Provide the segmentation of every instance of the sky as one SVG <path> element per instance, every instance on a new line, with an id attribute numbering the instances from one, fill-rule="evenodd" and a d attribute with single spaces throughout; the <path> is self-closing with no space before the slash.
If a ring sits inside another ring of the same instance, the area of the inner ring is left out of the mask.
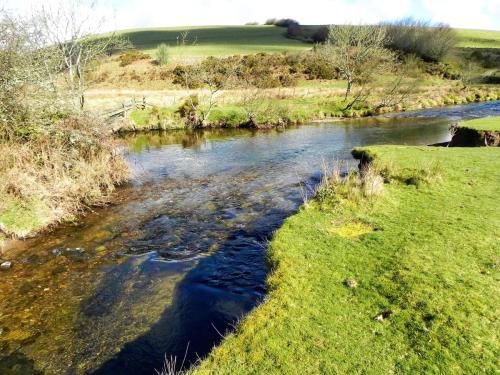
<path id="1" fill-rule="evenodd" d="M 105 16 L 107 21 L 104 27 L 107 30 L 152 27 L 187 26 L 194 25 L 240 25 L 249 22 L 264 22 L 270 18 L 293 18 L 303 24 L 376 23 L 411 16 L 415 18 L 436 22 L 442 22 L 458 28 L 467 28 L 500 30 L 500 0 L 380 0 L 374 1 L 362 0 L 157 0 L 98 0 L 95 10 L 101 16 Z M 0 6 L 14 12 L 27 12 L 42 2 L 38 0 L 0 0 Z M 44 4 L 56 4 L 74 0 L 43 0 Z"/>

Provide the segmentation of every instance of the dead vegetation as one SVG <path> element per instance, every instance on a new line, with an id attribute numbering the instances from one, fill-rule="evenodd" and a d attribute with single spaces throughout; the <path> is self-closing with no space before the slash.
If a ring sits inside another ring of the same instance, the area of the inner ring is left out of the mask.
<path id="1" fill-rule="evenodd" d="M 95 119 L 86 118 L 82 119 L 67 119 L 60 123 L 58 127 L 48 130 L 46 135 L 31 138 L 29 141 L 19 142 L 0 143 L 0 229 L 8 235 L 18 237 L 30 236 L 51 225 L 66 220 L 70 220 L 89 206 L 106 204 L 116 186 L 124 181 L 128 175 L 128 169 L 121 155 L 116 152 L 114 141 L 107 136 L 103 136 L 102 130 Z"/>

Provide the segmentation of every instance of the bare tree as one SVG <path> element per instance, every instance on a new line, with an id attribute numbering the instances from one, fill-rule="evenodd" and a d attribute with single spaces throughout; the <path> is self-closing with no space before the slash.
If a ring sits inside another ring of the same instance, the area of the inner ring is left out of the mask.
<path id="1" fill-rule="evenodd" d="M 208 122 L 210 115 L 216 106 L 219 95 L 221 91 L 231 86 L 236 70 L 236 60 L 226 59 L 209 58 L 201 62 L 189 66 L 177 68 L 177 73 L 180 78 L 180 82 L 187 91 L 196 88 L 200 89 L 199 94 L 189 95 L 186 100 L 186 104 L 191 109 L 188 111 L 182 111 L 190 124 L 196 126 L 206 126 Z"/>
<path id="2" fill-rule="evenodd" d="M 109 54 L 114 50 L 125 48 L 129 43 L 114 33 L 98 35 L 105 23 L 106 19 L 97 15 L 95 1 L 79 0 L 60 1 L 56 6 L 44 5 L 36 12 L 34 19 L 39 29 L 43 45 L 55 47 L 60 55 L 61 61 L 66 74 L 68 89 L 77 100 L 77 106 L 80 110 L 84 110 L 85 100 L 85 92 L 87 87 L 86 76 L 90 63 Z"/>
<path id="3" fill-rule="evenodd" d="M 337 68 L 339 69 L 341 76 L 347 81 L 346 85 L 345 100 L 350 95 L 353 88 L 356 84 L 362 85 L 372 80 L 375 74 L 387 69 L 387 65 L 393 60 L 393 56 L 391 52 L 384 48 L 386 37 L 385 29 L 379 26 L 363 25 L 338 25 L 330 27 L 327 43 L 321 50 L 326 59 Z"/>

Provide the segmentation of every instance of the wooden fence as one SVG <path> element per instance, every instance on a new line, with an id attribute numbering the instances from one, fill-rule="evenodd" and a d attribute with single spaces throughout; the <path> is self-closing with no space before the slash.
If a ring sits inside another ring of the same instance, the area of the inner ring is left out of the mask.
<path id="1" fill-rule="evenodd" d="M 106 119 L 110 121 L 118 117 L 125 117 L 126 113 L 132 110 L 136 109 L 145 110 L 148 106 L 152 106 L 146 102 L 146 98 L 144 96 L 141 102 L 134 99 L 128 102 L 122 103 L 121 106 L 117 107 L 101 112 L 100 115 Z"/>

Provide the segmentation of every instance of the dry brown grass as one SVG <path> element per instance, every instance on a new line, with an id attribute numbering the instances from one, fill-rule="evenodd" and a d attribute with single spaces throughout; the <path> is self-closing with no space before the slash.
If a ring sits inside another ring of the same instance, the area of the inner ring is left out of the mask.
<path id="1" fill-rule="evenodd" d="M 33 235 L 55 223 L 70 219 L 89 206 L 104 204 L 110 200 L 110 195 L 118 184 L 122 183 L 128 176 L 128 168 L 121 155 L 116 152 L 114 142 L 102 129 L 94 119 L 81 119 L 77 120 L 67 120 L 43 134 L 33 137 L 29 141 L 0 143 L 0 230 L 10 236 L 22 238 Z"/>

